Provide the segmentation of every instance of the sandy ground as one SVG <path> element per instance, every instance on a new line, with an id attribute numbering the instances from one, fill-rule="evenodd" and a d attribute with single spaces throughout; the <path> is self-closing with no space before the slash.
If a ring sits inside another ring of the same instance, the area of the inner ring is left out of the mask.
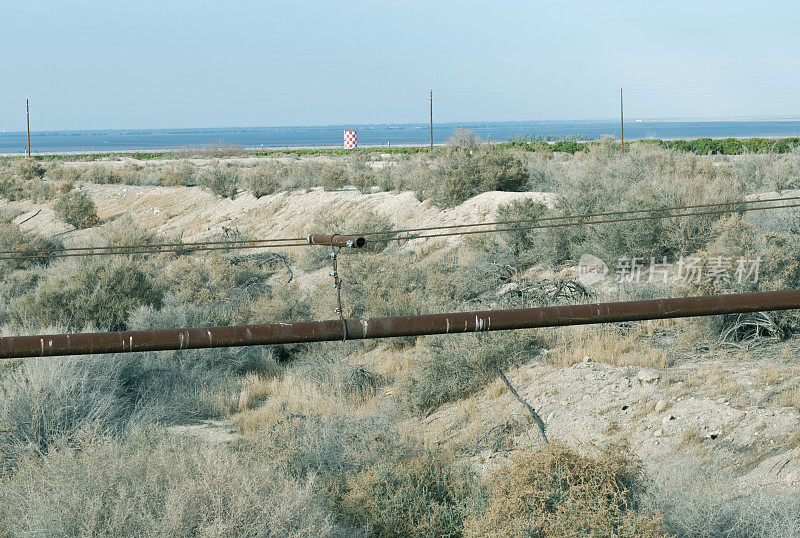
<path id="1" fill-rule="evenodd" d="M 529 198 L 549 202 L 554 198 L 548 193 L 485 192 L 454 208 L 442 211 L 428 203 L 418 201 L 412 192 L 362 194 L 354 189 L 326 192 L 320 188 L 269 195 L 257 199 L 247 192 L 240 193 L 235 199 L 221 198 L 199 188 L 84 184 L 83 188 L 90 193 L 96 204 L 100 218 L 108 224 L 125 215 L 130 217 L 137 223 L 161 234 L 193 242 L 223 233 L 223 227 L 236 230 L 249 237 L 262 239 L 294 237 L 303 238 L 311 232 L 324 233 L 330 231 L 313 229 L 310 225 L 319 214 L 354 215 L 364 211 L 372 211 L 387 218 L 396 226 L 401 228 L 481 222 L 493 219 L 498 207 L 514 200 Z M 71 227 L 57 220 L 49 205 L 20 201 L 6 205 L 20 213 L 13 221 L 20 223 L 40 210 L 37 215 L 21 225 L 23 229 L 47 235 L 59 235 L 66 244 L 78 243 L 96 238 L 99 230 L 70 231 Z"/>

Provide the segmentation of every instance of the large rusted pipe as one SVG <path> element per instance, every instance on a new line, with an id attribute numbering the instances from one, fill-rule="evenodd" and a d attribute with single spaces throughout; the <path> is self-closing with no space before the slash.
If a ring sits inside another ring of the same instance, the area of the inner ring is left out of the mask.
<path id="1" fill-rule="evenodd" d="M 334 246 L 335 247 L 362 248 L 366 245 L 366 239 L 360 236 L 344 235 L 308 234 L 307 240 L 309 244 Z"/>
<path id="2" fill-rule="evenodd" d="M 345 320 L 348 339 L 363 339 L 489 331 L 685 317 L 795 309 L 800 309 L 800 290 L 780 291 L 592 304 L 504 310 L 494 310 Z M 329 341 L 342 340 L 343 326 L 340 320 L 268 324 L 156 330 L 2 337 L 0 341 L 0 358 L 134 352 Z"/>

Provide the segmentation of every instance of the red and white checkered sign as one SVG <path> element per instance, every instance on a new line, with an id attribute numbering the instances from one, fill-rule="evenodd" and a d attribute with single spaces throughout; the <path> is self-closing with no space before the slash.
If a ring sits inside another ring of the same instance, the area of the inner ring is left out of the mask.
<path id="1" fill-rule="evenodd" d="M 355 130 L 344 130 L 344 149 L 355 149 L 357 146 L 357 135 Z"/>

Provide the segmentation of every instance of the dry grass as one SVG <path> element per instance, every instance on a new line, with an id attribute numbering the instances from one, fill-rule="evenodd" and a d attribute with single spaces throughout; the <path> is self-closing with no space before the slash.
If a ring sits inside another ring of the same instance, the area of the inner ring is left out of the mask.
<path id="1" fill-rule="evenodd" d="M 772 395 L 769 401 L 769 406 L 784 407 L 789 407 L 800 408 L 800 384 L 796 383 L 792 386 L 782 389 L 776 394 Z"/>
<path id="2" fill-rule="evenodd" d="M 712 399 L 718 399 L 722 398 L 729 401 L 735 405 L 744 406 L 752 403 L 745 388 L 735 377 L 732 372 L 719 362 L 713 362 L 701 366 L 695 373 L 682 382 L 677 390 L 683 394 L 698 393 Z"/>
<path id="3" fill-rule="evenodd" d="M 242 412 L 252 408 L 271 393 L 272 388 L 269 383 L 269 377 L 251 372 L 246 375 L 243 381 L 243 386 L 239 396 L 237 407 L 237 411 Z"/>
<path id="4" fill-rule="evenodd" d="M 718 466 L 711 466 L 702 461 L 691 459 L 664 464 L 653 477 L 643 504 L 650 510 L 663 514 L 664 529 L 673 535 L 710 537 L 715 536 L 742 538 L 755 536 L 774 537 L 797 536 L 800 531 L 800 502 L 795 494 L 782 493 L 765 488 L 759 488 L 740 493 L 736 480 Z"/>
<path id="5" fill-rule="evenodd" d="M 124 535 L 159 536 L 310 536 L 353 535 L 336 524 L 333 515 L 325 508 L 315 480 L 295 481 L 261 460 L 223 446 L 205 446 L 187 437 L 168 436 L 155 428 L 148 431 L 133 431 L 127 439 L 119 440 L 86 429 L 75 446 L 61 446 L 46 455 L 23 461 L 15 471 L 0 482 L 0 526 L 12 536 L 120 536 Z"/>
<path id="6" fill-rule="evenodd" d="M 673 365 L 673 361 L 663 349 L 652 347 L 646 338 L 651 335 L 656 324 L 642 323 L 625 332 L 621 332 L 617 327 L 608 325 L 591 327 L 583 326 L 565 327 L 546 332 L 544 337 L 547 345 L 552 351 L 550 358 L 551 363 L 557 366 L 568 367 L 582 361 L 588 356 L 594 361 L 619 366 L 638 366 L 642 367 L 667 368 Z"/>

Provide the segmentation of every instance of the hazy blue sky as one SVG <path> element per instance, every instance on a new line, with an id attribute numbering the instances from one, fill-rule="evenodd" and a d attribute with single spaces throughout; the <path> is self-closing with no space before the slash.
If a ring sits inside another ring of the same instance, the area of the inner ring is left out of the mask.
<path id="1" fill-rule="evenodd" d="M 763 116 L 800 117 L 800 5 L 787 1 L 581 1 L 563 2 L 337 1 L 299 2 L 169 0 L 125 2 L 102 0 L 43 1 L 0 0 L 0 130 L 20 130 L 25 128 L 25 97 L 32 101 L 32 129 L 250 126 L 427 121 L 427 90 L 434 88 L 435 121 L 574 119 L 607 119 L 618 115 L 620 85 L 630 89 L 625 99 L 627 118 L 709 118 Z"/>

